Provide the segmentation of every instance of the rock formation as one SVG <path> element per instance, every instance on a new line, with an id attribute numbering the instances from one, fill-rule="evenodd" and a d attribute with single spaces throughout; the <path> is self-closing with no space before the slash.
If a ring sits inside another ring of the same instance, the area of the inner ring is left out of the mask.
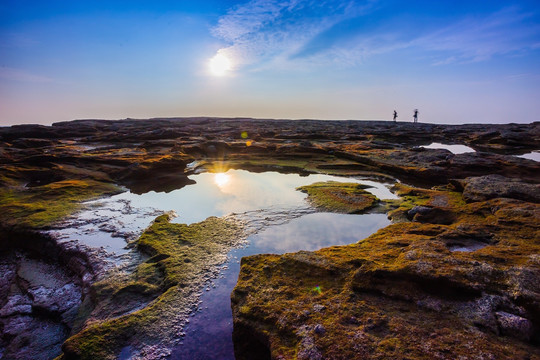
<path id="1" fill-rule="evenodd" d="M 282 255 L 258 255 L 242 259 L 240 278 L 232 295 L 237 359 L 312 359 L 540 359 L 540 229 L 540 163 L 515 156 L 539 149 L 540 123 L 495 125 L 447 125 L 399 123 L 375 121 L 339 121 L 188 118 L 135 120 L 80 120 L 49 125 L 23 125 L 0 128 L 0 354 L 7 358 L 95 358 L 116 358 L 121 354 L 140 354 L 141 342 L 151 338 L 153 346 L 161 344 L 144 329 L 145 315 L 168 314 L 168 300 L 160 301 L 162 294 L 198 287 L 205 274 L 197 273 L 197 281 L 187 284 L 177 276 L 176 257 L 164 250 L 146 246 L 144 236 L 136 242 L 142 257 L 120 284 L 109 283 L 97 252 L 73 244 L 59 243 L 46 232 L 79 208 L 81 201 L 130 189 L 134 193 L 175 190 L 192 182 L 188 177 L 193 172 L 232 168 L 251 170 L 362 176 L 402 182 L 394 187 L 401 200 L 381 203 L 355 188 L 323 188 L 322 199 L 313 194 L 313 205 L 335 212 L 386 211 L 394 223 L 356 244 Z M 477 152 L 456 155 L 447 150 L 422 148 L 432 142 L 468 145 Z M 129 302 L 136 298 L 153 308 L 133 309 Z M 125 297 L 121 311 L 115 312 L 112 305 Z M 167 352 L 155 347 L 152 357 L 166 356 Z M 227 242 L 215 253 L 221 255 L 233 245 Z"/>

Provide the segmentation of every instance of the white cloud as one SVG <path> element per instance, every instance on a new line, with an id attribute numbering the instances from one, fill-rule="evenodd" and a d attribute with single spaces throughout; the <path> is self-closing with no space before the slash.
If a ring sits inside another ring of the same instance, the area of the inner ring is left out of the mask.
<path id="1" fill-rule="evenodd" d="M 329 42 L 319 42 L 319 38 L 340 23 L 367 15 L 377 10 L 378 1 L 296 0 L 252 0 L 231 10 L 219 20 L 217 26 L 212 29 L 212 34 L 228 44 L 219 51 L 234 59 L 236 66 L 254 65 L 258 70 L 269 66 L 292 67 L 304 67 L 308 65 L 326 65 L 330 63 L 341 66 L 355 66 L 371 56 L 390 53 L 403 49 L 416 49 L 433 59 L 433 65 L 485 61 L 499 55 L 517 54 L 538 48 L 540 26 L 533 22 L 527 25 L 527 20 L 534 16 L 515 7 L 506 8 L 498 12 L 481 16 L 463 18 L 450 25 L 427 29 L 422 34 L 407 28 L 397 31 L 391 26 L 383 26 L 379 29 L 367 29 L 363 31 L 338 34 Z M 382 16 L 380 22 L 388 21 Z M 315 50 L 308 49 L 315 44 Z"/>
<path id="2" fill-rule="evenodd" d="M 212 29 L 212 34 L 230 44 L 220 51 L 234 59 L 237 64 L 244 65 L 260 61 L 282 59 L 292 55 L 299 51 L 305 44 L 317 35 L 343 20 L 357 16 L 371 6 L 373 0 L 360 4 L 356 1 L 347 1 L 327 0 L 323 1 L 309 0 L 254 0 L 230 10 L 228 14 L 219 19 L 217 26 Z"/>
<path id="3" fill-rule="evenodd" d="M 485 17 L 469 17 L 457 23 L 421 37 L 413 41 L 410 45 L 421 47 L 429 51 L 435 51 L 441 54 L 436 64 L 446 64 L 456 62 L 476 62 L 488 60 L 497 55 L 515 54 L 535 48 L 540 32 L 540 27 L 537 23 L 532 25 L 524 23 L 534 14 L 521 12 L 516 8 L 507 8 Z"/>

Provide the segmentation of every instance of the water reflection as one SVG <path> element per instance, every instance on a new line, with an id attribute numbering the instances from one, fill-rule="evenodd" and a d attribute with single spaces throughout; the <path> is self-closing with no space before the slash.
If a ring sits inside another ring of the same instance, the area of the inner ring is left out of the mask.
<path id="1" fill-rule="evenodd" d="M 225 173 L 217 173 L 215 174 L 214 175 L 214 183 L 223 191 L 227 185 L 228 184 L 230 183 L 230 175 Z"/>
<path id="2" fill-rule="evenodd" d="M 355 243 L 391 223 L 384 214 L 374 214 L 354 215 L 330 213 L 312 213 L 292 220 L 277 226 L 269 226 L 249 238 L 249 245 L 245 248 L 232 250 L 230 254 L 231 261 L 226 265 L 221 277 L 208 287 L 209 291 L 205 291 L 201 298 L 202 308 L 191 320 L 189 325 L 186 329 L 186 335 L 181 345 L 173 350 L 171 359 L 235 360 L 232 337 L 232 313 L 230 307 L 230 295 L 235 285 L 240 270 L 239 259 L 245 256 L 263 253 L 276 253 L 280 254 L 302 250 L 314 250 L 329 246 Z"/>
<path id="3" fill-rule="evenodd" d="M 444 149 L 448 150 L 454 154 L 460 154 L 464 153 L 475 152 L 475 150 L 467 146 L 463 145 L 453 145 L 438 143 L 432 143 L 432 144 L 422 147 L 429 149 Z"/>
<path id="4" fill-rule="evenodd" d="M 539 162 L 540 162 L 540 152 L 538 151 L 535 151 L 521 155 L 517 156 L 519 157 L 532 160 Z"/>
<path id="5" fill-rule="evenodd" d="M 235 284 L 239 271 L 239 259 L 244 256 L 263 253 L 282 253 L 303 250 L 314 250 L 324 247 L 353 243 L 368 236 L 389 223 L 385 214 L 348 215 L 329 213 L 315 213 L 305 200 L 306 195 L 295 188 L 321 181 L 330 181 L 362 183 L 373 187 L 366 189 L 381 199 L 397 198 L 386 185 L 373 181 L 316 174 L 305 176 L 294 174 L 281 174 L 276 172 L 254 173 L 241 170 L 230 170 L 226 172 L 196 174 L 189 177 L 197 183 L 168 193 L 148 192 L 140 195 L 127 192 L 96 202 L 88 203 L 95 205 L 78 215 L 79 226 L 74 223 L 73 227 L 66 229 L 66 237 L 79 239 L 91 246 L 107 246 L 106 250 L 120 254 L 126 251 L 124 238 L 135 238 L 160 212 L 174 210 L 179 216 L 173 221 L 188 224 L 202 221 L 211 216 L 220 216 L 235 213 L 246 221 L 253 234 L 249 238 L 249 246 L 231 251 L 232 261 L 228 263 L 222 277 L 205 291 L 202 297 L 202 312 L 192 318 L 183 344 L 174 350 L 171 359 L 234 359 L 232 339 L 232 316 L 230 308 L 230 294 Z"/>
<path id="6" fill-rule="evenodd" d="M 173 210 L 179 215 L 173 222 L 189 224 L 202 221 L 210 216 L 221 216 L 233 213 L 239 213 L 272 207 L 281 208 L 292 208 L 304 205 L 305 194 L 295 190 L 298 186 L 307 185 L 319 181 L 328 181 L 355 182 L 373 186 L 366 190 L 373 193 L 381 199 L 398 198 L 383 184 L 371 181 L 316 174 L 305 176 L 294 174 L 281 174 L 276 172 L 254 173 L 242 170 L 230 170 L 224 173 L 204 173 L 191 176 L 189 177 L 197 183 L 168 193 L 149 192 L 141 195 L 136 195 L 128 192 L 118 195 L 118 199 L 123 199 L 131 201 L 133 207 L 139 208 L 146 207 L 153 207 L 165 210 Z"/>
<path id="7" fill-rule="evenodd" d="M 384 184 L 373 181 L 316 174 L 305 176 L 294 174 L 281 174 L 276 172 L 254 173 L 242 170 L 231 170 L 220 173 L 202 173 L 189 177 L 197 183 L 166 193 L 158 193 L 153 191 L 142 194 L 127 192 L 97 201 L 86 202 L 88 209 L 79 213 L 72 221 L 67 222 L 65 228 L 57 230 L 57 234 L 65 240 L 75 239 L 93 248 L 104 248 L 107 252 L 119 255 L 127 253 L 126 240 L 133 240 L 147 227 L 154 218 L 164 211 L 174 211 L 179 215 L 173 222 L 189 224 L 202 221 L 211 216 L 220 216 L 236 213 L 257 212 L 261 210 L 275 220 L 281 214 L 288 219 L 292 219 L 291 210 L 297 210 L 308 207 L 305 194 L 295 190 L 297 187 L 320 181 L 333 181 L 362 183 L 371 186 L 368 190 L 381 199 L 397 198 Z"/>
<path id="8" fill-rule="evenodd" d="M 340 245 L 353 243 L 373 233 L 379 229 L 389 224 L 386 215 L 376 214 L 367 214 L 360 216 L 326 213 L 314 213 L 292 220 L 284 225 L 267 228 L 252 238 L 252 245 L 256 251 L 267 253 L 281 253 L 292 252 L 302 250 L 314 250 L 335 245 Z"/>

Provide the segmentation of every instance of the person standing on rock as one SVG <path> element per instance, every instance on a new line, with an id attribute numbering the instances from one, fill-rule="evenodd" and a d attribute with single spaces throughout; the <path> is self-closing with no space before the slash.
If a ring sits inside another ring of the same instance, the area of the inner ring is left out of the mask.
<path id="1" fill-rule="evenodd" d="M 415 109 L 414 112 L 413 118 L 413 122 L 416 123 L 418 122 L 418 111 L 419 113 L 418 109 Z"/>
<path id="2" fill-rule="evenodd" d="M 393 120 L 395 123 L 398 115 L 396 111 L 397 110 L 394 110 L 393 115 Z"/>

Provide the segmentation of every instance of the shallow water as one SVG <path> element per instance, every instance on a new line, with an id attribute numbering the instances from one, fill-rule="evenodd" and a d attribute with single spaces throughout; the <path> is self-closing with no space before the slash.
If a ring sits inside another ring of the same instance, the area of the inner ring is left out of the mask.
<path id="1" fill-rule="evenodd" d="M 243 170 L 230 170 L 224 173 L 206 173 L 190 176 L 197 183 L 168 193 L 160 192 L 151 192 L 140 195 L 129 193 L 121 194 L 117 197 L 131 201 L 131 205 L 136 208 L 151 207 L 158 207 L 164 210 L 174 210 L 179 215 L 173 222 L 190 224 L 202 221 L 211 216 L 221 216 L 233 213 L 239 213 L 272 207 L 277 208 L 290 208 L 302 205 L 306 195 L 296 190 L 297 187 L 321 181 L 355 182 L 373 186 L 373 188 L 366 189 L 382 199 L 397 198 L 382 184 L 372 181 L 347 178 L 317 174 L 312 174 L 308 176 L 301 176 L 297 174 L 283 174 L 275 172 L 254 173 Z"/>
<path id="2" fill-rule="evenodd" d="M 171 359 L 201 359 L 230 360 L 234 359 L 234 348 L 232 338 L 232 312 L 230 306 L 230 295 L 236 283 L 240 269 L 239 259 L 245 256 L 263 253 L 275 253 L 279 254 L 303 250 L 314 250 L 334 245 L 341 245 L 354 243 L 370 235 L 390 223 L 385 214 L 350 215 L 331 213 L 312 213 L 292 220 L 284 224 L 268 227 L 249 238 L 249 245 L 242 249 L 235 249 L 230 254 L 231 261 L 226 264 L 219 279 L 208 285 L 201 298 L 201 308 L 191 319 L 190 323 L 185 330 L 186 335 L 181 345 L 176 348 L 171 355 Z"/>
<path id="3" fill-rule="evenodd" d="M 540 151 L 535 151 L 521 155 L 518 155 L 518 157 L 524 158 L 532 160 L 539 162 L 540 162 Z"/>
<path id="4" fill-rule="evenodd" d="M 87 209 L 81 212 L 63 229 L 56 231 L 64 240 L 75 239 L 93 248 L 102 248 L 111 254 L 122 255 L 127 253 L 126 240 L 134 240 L 150 223 L 153 219 L 164 211 L 174 211 L 178 216 L 172 222 L 189 224 L 202 221 L 211 216 L 222 216 L 234 213 L 241 213 L 273 209 L 278 213 L 286 213 L 299 207 L 306 207 L 306 194 L 294 189 L 300 186 L 322 181 L 354 182 L 372 186 L 366 190 L 374 194 L 381 199 L 394 199 L 398 197 L 389 191 L 387 185 L 373 181 L 316 174 L 301 176 L 297 174 L 283 174 L 275 172 L 253 173 L 242 170 L 230 170 L 224 173 L 203 173 L 190 176 L 196 183 L 168 193 L 153 191 L 138 195 L 128 191 L 108 198 L 86 203 Z"/>
<path id="5" fill-rule="evenodd" d="M 444 149 L 448 150 L 454 154 L 460 154 L 464 153 L 475 152 L 475 150 L 467 146 L 463 145 L 454 145 L 438 143 L 432 143 L 432 144 L 422 147 L 429 149 Z"/>
<path id="6" fill-rule="evenodd" d="M 240 267 L 239 259 L 244 256 L 265 253 L 283 253 L 304 250 L 314 250 L 329 246 L 355 243 L 391 223 L 384 214 L 349 215 L 332 213 L 319 213 L 306 202 L 307 195 L 295 189 L 300 186 L 322 181 L 356 182 L 371 186 L 367 190 L 381 199 L 394 199 L 398 197 L 389 191 L 389 185 L 368 180 L 316 174 L 305 176 L 273 172 L 253 173 L 242 170 L 230 170 L 225 173 L 203 173 L 190 176 L 196 183 L 168 193 L 149 192 L 139 195 L 127 192 L 104 199 L 87 203 L 87 209 L 77 214 L 65 228 L 57 231 L 66 239 L 78 239 L 90 247 L 102 247 L 111 254 L 128 256 L 126 248 L 126 240 L 135 239 L 152 220 L 164 211 L 174 211 L 178 216 L 172 221 L 187 224 L 203 221 L 210 216 L 222 216 L 231 214 L 245 222 L 249 236 L 246 247 L 233 250 L 229 255 L 229 261 L 222 267 L 221 276 L 206 285 L 200 300 L 200 308 L 191 318 L 182 337 L 182 344 L 173 350 L 171 359 L 234 359 L 232 336 L 232 316 L 230 306 L 230 294 L 236 283 Z"/>

